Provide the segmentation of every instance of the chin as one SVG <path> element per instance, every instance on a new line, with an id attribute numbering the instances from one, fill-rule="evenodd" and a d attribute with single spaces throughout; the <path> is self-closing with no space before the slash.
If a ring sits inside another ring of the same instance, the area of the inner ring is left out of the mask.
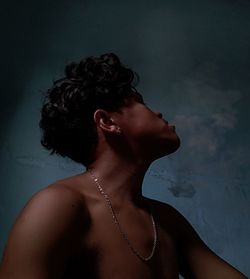
<path id="1" fill-rule="evenodd" d="M 180 145 L 181 145 L 181 141 L 179 137 L 177 135 L 177 139 L 176 142 L 174 146 L 174 150 L 170 153 L 172 153 L 179 149 Z"/>
<path id="2" fill-rule="evenodd" d="M 177 135 L 177 138 L 175 140 L 171 141 L 164 145 L 164 149 L 162 153 L 163 153 L 161 157 L 171 154 L 178 150 L 181 144 L 181 141 L 179 137 Z"/>

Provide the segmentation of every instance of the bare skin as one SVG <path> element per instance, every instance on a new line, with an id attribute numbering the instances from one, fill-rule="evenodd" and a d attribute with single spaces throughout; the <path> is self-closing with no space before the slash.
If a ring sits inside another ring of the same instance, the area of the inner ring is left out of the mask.
<path id="1" fill-rule="evenodd" d="M 58 186 L 54 185 L 50 187 L 60 187 L 64 185 L 79 193 L 84 199 L 83 203 L 86 211 L 86 219 L 90 219 L 89 225 L 82 237 L 78 243 L 82 243 L 82 247 L 78 246 L 77 252 L 80 262 L 83 263 L 87 262 L 96 268 L 86 269 L 85 265 L 81 263 L 80 271 L 86 278 L 170 278 L 178 278 L 178 267 L 174 235 L 161 227 L 155 211 L 155 220 L 157 224 L 158 242 L 153 259 L 146 263 L 142 262 L 131 250 L 117 228 L 112 219 L 112 216 L 106 203 L 96 186 L 87 173 L 78 177 L 74 177 L 69 179 L 60 181 Z M 124 201 L 122 206 L 113 202 L 114 209 L 121 225 L 131 242 L 138 251 L 140 253 L 146 257 L 150 254 L 153 244 L 153 229 L 148 205 L 153 204 L 157 211 L 156 202 L 150 200 L 145 197 L 141 202 L 146 204 L 135 204 Z M 91 256 L 81 253 L 87 250 Z M 83 179 L 85 181 L 84 188 L 82 186 Z M 85 274 L 87 269 L 90 274 Z M 91 257 L 93 262 L 89 263 Z"/>
<path id="2" fill-rule="evenodd" d="M 117 112 L 108 112 L 101 110 L 97 110 L 94 115 L 97 128 L 99 141 L 93 163 L 89 166 L 110 198 L 120 224 L 135 249 L 145 257 L 150 254 L 153 243 L 153 229 L 150 216 L 151 209 L 157 225 L 158 241 L 153 258 L 146 263 L 142 261 L 135 255 L 122 237 L 112 219 L 110 211 L 103 197 L 88 172 L 57 181 L 34 195 L 20 214 L 9 236 L 0 270 L 0 279 L 46 279 L 55 278 L 142 279 L 177 279 L 180 272 L 185 278 L 211 279 L 238 279 L 246 277 L 211 251 L 202 241 L 192 227 L 181 214 L 169 205 L 143 197 L 142 192 L 143 179 L 148 168 L 153 161 L 177 150 L 180 144 L 180 140 L 174 130 L 162 118 L 162 114 L 154 112 L 145 106 L 141 99 L 137 95 L 128 105 Z"/>

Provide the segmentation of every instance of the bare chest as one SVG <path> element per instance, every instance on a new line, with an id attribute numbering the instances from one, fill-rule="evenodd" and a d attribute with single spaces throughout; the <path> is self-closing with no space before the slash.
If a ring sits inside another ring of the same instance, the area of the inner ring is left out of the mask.
<path id="1" fill-rule="evenodd" d="M 173 239 L 167 232 L 162 229 L 160 225 L 156 221 L 157 240 L 153 257 L 147 262 L 142 261 L 135 253 L 119 230 L 117 225 L 110 219 L 99 216 L 99 218 L 92 219 L 89 230 L 79 242 L 79 249 L 75 256 L 71 257 L 67 263 L 64 278 L 68 278 L 115 279 L 150 279 L 154 278 L 161 279 L 174 279 L 178 278 L 178 271 L 176 247 Z M 130 225 L 124 223 L 124 231 L 130 243 L 137 252 L 146 257 L 151 253 L 153 245 L 153 232 L 150 224 L 140 223 L 135 219 L 131 218 Z"/>

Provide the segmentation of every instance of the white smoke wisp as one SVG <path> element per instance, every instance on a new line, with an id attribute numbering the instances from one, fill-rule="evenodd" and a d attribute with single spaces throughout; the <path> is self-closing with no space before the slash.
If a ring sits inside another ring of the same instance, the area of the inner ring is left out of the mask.
<path id="1" fill-rule="evenodd" d="M 207 173 L 207 171 L 221 171 L 217 168 L 226 163 L 228 164 L 227 170 L 234 167 L 229 161 L 225 162 L 224 158 L 230 153 L 232 148 L 238 149 L 236 145 L 231 144 L 232 139 L 237 132 L 237 128 L 239 124 L 238 112 L 235 104 L 241 100 L 242 96 L 240 91 L 228 89 L 222 86 L 216 71 L 216 65 L 208 64 L 201 67 L 184 79 L 175 83 L 172 88 L 171 92 L 172 98 L 177 101 L 175 115 L 171 121 L 176 127 L 177 132 L 181 139 L 181 146 L 182 150 L 178 154 L 178 168 L 194 170 L 194 172 L 202 172 Z"/>
<path id="2" fill-rule="evenodd" d="M 214 156 L 220 147 L 224 140 L 224 136 L 226 132 L 232 130 L 236 127 L 237 119 L 235 114 L 232 110 L 232 112 L 211 113 L 211 115 L 205 116 L 201 114 L 189 115 L 177 114 L 173 120 L 179 130 L 181 130 L 186 140 L 185 144 L 190 154 L 201 154 L 206 157 Z"/>

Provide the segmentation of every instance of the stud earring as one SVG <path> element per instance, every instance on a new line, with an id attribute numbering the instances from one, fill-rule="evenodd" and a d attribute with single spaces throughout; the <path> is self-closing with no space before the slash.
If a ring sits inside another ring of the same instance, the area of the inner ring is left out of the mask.
<path id="1" fill-rule="evenodd" d="M 119 126 L 117 129 L 117 134 L 121 134 L 121 128 Z"/>

